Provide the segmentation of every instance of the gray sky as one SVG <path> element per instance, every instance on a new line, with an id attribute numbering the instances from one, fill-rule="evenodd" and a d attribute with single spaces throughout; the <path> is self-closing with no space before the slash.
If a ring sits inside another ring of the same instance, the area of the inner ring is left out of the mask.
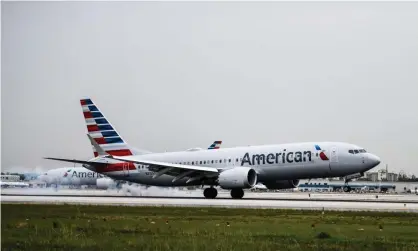
<path id="1" fill-rule="evenodd" d="M 307 141 L 344 141 L 357 144 L 378 155 L 392 170 L 418 173 L 415 157 L 418 151 L 418 14 L 418 3 L 336 2 L 309 3 L 298 2 L 238 3 L 168 2 L 2 2 L 2 48 L 2 93 L 2 170 L 9 170 L 20 167 L 31 168 L 40 166 L 46 169 L 67 166 L 65 163 L 43 160 L 44 156 L 79 158 L 87 159 L 92 156 L 79 101 L 83 97 L 90 96 L 128 143 L 135 147 L 157 152 L 183 150 L 192 147 L 207 147 L 213 140 L 224 140 L 223 147 Z"/>

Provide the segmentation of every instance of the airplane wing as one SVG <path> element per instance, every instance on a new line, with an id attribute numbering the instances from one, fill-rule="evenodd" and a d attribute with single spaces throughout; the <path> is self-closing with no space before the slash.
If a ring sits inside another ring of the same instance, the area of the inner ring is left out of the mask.
<path id="1" fill-rule="evenodd" d="M 165 168 L 169 167 L 181 169 L 186 170 L 191 170 L 209 172 L 215 173 L 219 173 L 218 169 L 211 167 L 196 166 L 190 165 L 175 164 L 164 162 L 153 161 L 147 160 L 136 160 L 129 157 L 111 156 L 107 155 L 106 158 L 111 158 L 117 160 L 135 163 L 144 165 L 159 166 Z"/>
<path id="2" fill-rule="evenodd" d="M 149 170 L 156 172 L 152 178 L 156 178 L 164 174 L 167 174 L 171 175 L 176 176 L 173 180 L 173 182 L 180 179 L 185 177 L 189 177 L 189 182 L 203 178 L 208 177 L 206 178 L 215 177 L 219 174 L 219 170 L 217 168 L 200 166 L 188 165 L 176 164 L 164 162 L 155 161 L 138 159 L 133 159 L 132 157 L 110 156 L 109 155 L 105 157 L 117 160 L 139 164 L 143 165 L 147 165 Z"/>
<path id="3" fill-rule="evenodd" d="M 105 163 L 90 161 L 81 160 L 73 159 L 67 159 L 57 158 L 45 157 L 47 158 L 43 158 L 45 159 L 61 161 L 73 163 L 83 164 L 90 165 L 103 165 L 107 163 Z"/>

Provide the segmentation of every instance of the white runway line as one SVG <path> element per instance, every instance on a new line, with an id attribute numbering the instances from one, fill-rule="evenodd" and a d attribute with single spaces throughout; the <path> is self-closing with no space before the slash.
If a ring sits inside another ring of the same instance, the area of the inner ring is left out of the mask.
<path id="1" fill-rule="evenodd" d="M 269 208 L 317 210 L 327 210 L 350 211 L 377 211 L 418 212 L 418 203 L 402 204 L 404 203 L 376 202 L 346 202 L 324 201 L 311 201 L 307 200 L 303 201 L 269 200 L 244 200 L 222 199 L 207 199 L 151 198 L 115 197 L 66 197 L 52 196 L 48 197 L 34 196 L 1 196 L 1 203 L 26 203 L 49 204 L 75 204 L 98 205 L 113 205 L 136 206 L 175 206 L 198 207 L 214 207 L 237 208 Z"/>

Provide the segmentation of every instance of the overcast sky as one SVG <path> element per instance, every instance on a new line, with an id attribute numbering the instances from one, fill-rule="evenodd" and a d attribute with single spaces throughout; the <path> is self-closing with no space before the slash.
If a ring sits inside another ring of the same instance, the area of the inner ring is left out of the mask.
<path id="1" fill-rule="evenodd" d="M 223 147 L 308 141 L 344 141 L 359 145 L 381 157 L 381 168 L 387 163 L 392 170 L 418 174 L 416 159 L 418 146 L 418 3 L 312 2 L 225 3 L 181 2 L 1 2 L 1 40 L 2 169 L 8 171 L 13 169 L 42 167 L 48 169 L 72 165 L 41 159 L 46 156 L 88 159 L 93 156 L 78 99 L 90 96 L 127 142 L 135 147 L 157 152 L 183 150 L 193 147 L 207 147 L 213 140 L 223 140 Z"/>

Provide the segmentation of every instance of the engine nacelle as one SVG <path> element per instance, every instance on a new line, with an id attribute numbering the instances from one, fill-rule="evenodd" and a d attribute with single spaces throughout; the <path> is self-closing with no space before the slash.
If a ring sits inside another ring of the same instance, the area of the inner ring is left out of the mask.
<path id="1" fill-rule="evenodd" d="M 96 185 L 97 189 L 105 189 L 112 188 L 116 187 L 116 182 L 113 180 L 109 178 L 100 178 L 96 180 Z"/>
<path id="2" fill-rule="evenodd" d="M 300 180 L 275 180 L 277 181 L 267 182 L 263 183 L 267 188 L 268 189 L 287 189 L 294 188 L 298 187 Z"/>
<path id="3" fill-rule="evenodd" d="M 240 188 L 242 189 L 247 188 L 251 188 L 257 184 L 257 174 L 255 170 L 251 168 L 247 167 L 237 167 L 235 168 L 229 169 L 224 171 L 219 174 L 219 178 L 218 181 L 221 188 L 226 189 Z"/>

